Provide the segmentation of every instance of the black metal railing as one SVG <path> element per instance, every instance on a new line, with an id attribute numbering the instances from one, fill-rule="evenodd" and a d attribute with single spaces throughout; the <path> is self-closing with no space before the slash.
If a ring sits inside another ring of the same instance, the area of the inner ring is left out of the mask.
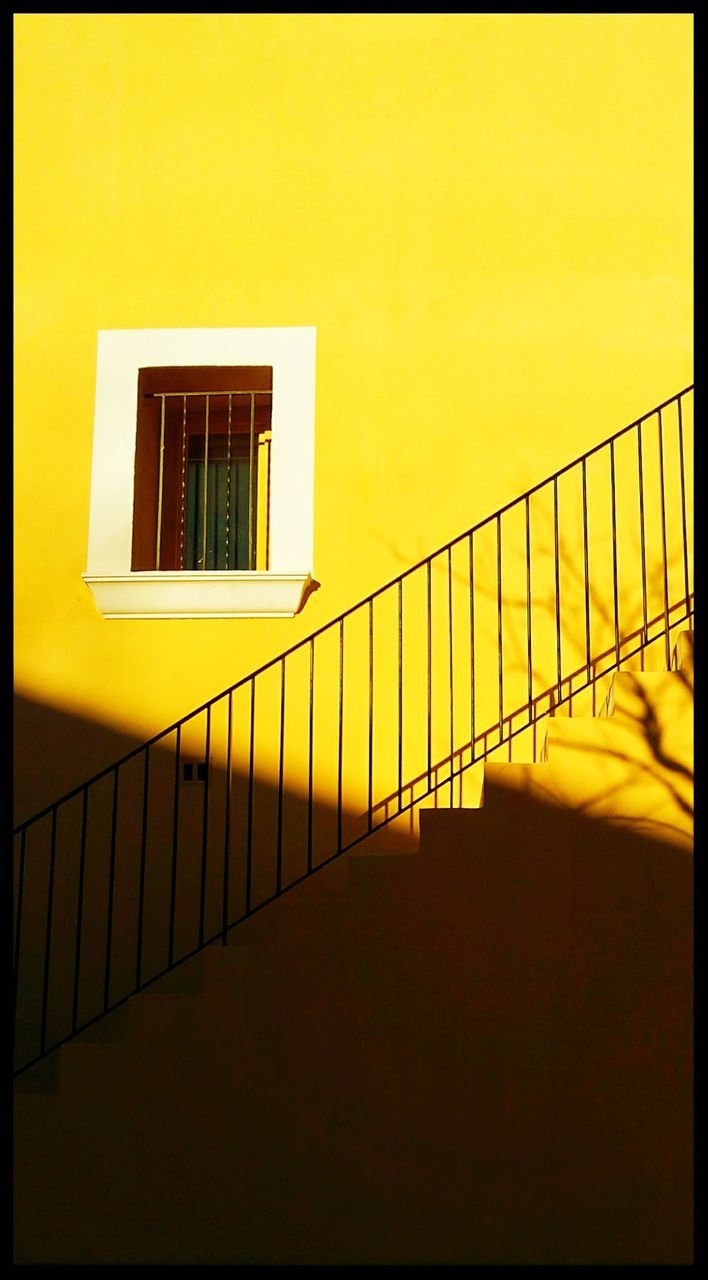
<path id="1" fill-rule="evenodd" d="M 535 757 L 537 721 L 592 693 L 601 677 L 657 645 L 669 666 L 673 630 L 693 618 L 690 499 L 692 387 L 687 387 L 415 564 L 327 623 L 28 819 L 15 829 L 15 919 L 16 1071 L 22 1072 L 190 957 L 215 942 L 227 943 L 231 929 L 440 789 L 460 782 L 475 763 L 532 735 Z"/>

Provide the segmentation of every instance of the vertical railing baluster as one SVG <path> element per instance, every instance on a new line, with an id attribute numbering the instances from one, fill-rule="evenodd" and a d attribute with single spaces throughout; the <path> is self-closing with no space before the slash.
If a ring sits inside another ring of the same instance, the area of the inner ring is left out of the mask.
<path id="1" fill-rule="evenodd" d="M 109 1008 L 113 926 L 113 910 L 115 886 L 115 874 L 117 823 L 119 771 L 119 765 L 113 769 L 113 792 L 110 849 L 107 920 L 105 970 L 104 981 L 104 1013 Z"/>
<path id="2" fill-rule="evenodd" d="M 373 704 L 374 682 L 374 630 L 373 599 L 369 599 L 368 620 L 368 646 L 369 668 L 368 697 L 368 831 L 371 832 L 373 821 Z"/>
<path id="3" fill-rule="evenodd" d="M 205 773 L 202 818 L 202 838 L 200 882 L 199 939 L 199 945 L 203 946 L 205 929 L 206 895 L 208 848 L 208 823 L 209 809 L 211 730 L 211 703 L 206 708 L 205 746 Z"/>
<path id="4" fill-rule="evenodd" d="M 527 641 L 527 683 L 528 713 L 529 725 L 533 720 L 533 677 L 532 654 L 532 625 L 531 608 L 532 594 L 531 571 L 530 513 L 530 499 L 528 494 L 525 499 L 525 543 L 526 565 L 526 619 Z"/>
<path id="5" fill-rule="evenodd" d="M 87 838 L 88 798 L 88 786 L 84 786 L 83 791 L 80 848 L 76 930 L 75 939 L 74 972 L 72 1011 L 72 1034 L 76 1031 L 78 1023 L 78 1011 L 80 988 L 80 971 L 82 936 L 86 849 Z"/>
<path id="6" fill-rule="evenodd" d="M 254 447 L 255 421 L 255 392 L 250 392 L 249 457 L 248 500 L 248 566 L 251 571 L 255 566 L 254 558 L 253 513 Z"/>
<path id="7" fill-rule="evenodd" d="M 222 907 L 222 945 L 227 946 L 229 912 L 228 908 L 229 890 L 231 814 L 232 762 L 232 730 L 233 690 L 229 690 L 228 699 L 226 768 L 225 785 L 225 823 L 224 846 L 223 890 Z"/>
<path id="8" fill-rule="evenodd" d="M 591 681 L 591 605 L 589 571 L 588 503 L 587 492 L 587 463 L 584 456 L 581 463 L 582 483 L 583 546 L 584 584 L 585 645 L 587 683 Z"/>
<path id="9" fill-rule="evenodd" d="M 558 500 L 558 479 L 555 475 L 553 482 L 554 508 L 554 542 L 555 604 L 556 648 L 557 683 L 557 696 L 559 702 L 562 697 L 562 671 L 561 628 L 560 571 L 559 505 Z"/>
<path id="10" fill-rule="evenodd" d="M 448 547 L 447 553 L 448 571 L 448 619 L 449 641 L 449 686 L 450 708 L 450 806 L 454 806 L 454 687 L 453 612 L 452 559 L 451 547 Z"/>
<path id="11" fill-rule="evenodd" d="M 24 890 L 26 851 L 26 840 L 27 828 L 23 827 L 21 832 L 20 841 L 18 887 L 14 957 L 14 987 L 13 1008 L 15 1018 L 17 1012 L 19 983 L 19 978 Z"/>
<path id="12" fill-rule="evenodd" d="M 173 832 L 171 878 L 168 944 L 168 966 L 172 966 L 174 955 L 174 946 L 176 903 L 177 875 L 178 848 L 180 768 L 181 732 L 181 722 L 176 728 L 173 811 Z"/>
<path id="13" fill-rule="evenodd" d="M 499 705 L 499 744 L 503 739 L 503 643 L 502 620 L 502 549 L 501 526 L 501 516 L 497 515 L 496 522 L 497 578 L 498 650 L 498 683 Z"/>
<path id="14" fill-rule="evenodd" d="M 57 813 L 57 804 L 52 809 L 50 844 L 50 855 L 47 908 L 47 922 L 45 936 L 44 969 L 41 1014 L 40 1043 L 40 1055 L 44 1056 L 46 1045 L 46 1037 L 48 1012 L 49 975 L 51 942 L 53 915 L 56 849 Z"/>
<path id="15" fill-rule="evenodd" d="M 254 830 L 256 674 L 280 662 L 280 705 L 277 822 L 277 893 L 283 892 L 283 870 L 286 661 L 289 650 L 248 678 L 251 686 L 247 829 L 246 914 L 251 914 L 254 848 Z M 315 638 L 337 624 L 338 628 L 337 854 L 343 850 L 343 742 L 345 613 L 294 647 L 309 644 L 309 698 L 307 871 L 313 871 Z M 432 694 L 432 559 L 447 552 L 448 594 L 450 732 L 450 800 L 454 804 L 455 754 L 455 666 L 453 554 L 458 539 L 413 568 L 426 570 L 427 710 L 428 789 L 433 789 Z M 41 999 L 40 1058 L 47 1051 L 52 949 L 57 870 L 58 808 L 62 799 L 38 816 L 52 815 Z M 108 1013 L 111 997 L 120 769 L 134 751 L 90 781 L 111 775 L 113 780 L 102 1011 Z M 80 849 L 74 946 L 71 1033 L 75 1035 L 79 1022 L 82 957 L 90 782 L 68 794 L 69 799 L 82 794 Z M 142 988 L 151 745 L 145 744 L 144 755 L 135 981 L 136 990 Z M 506 507 L 489 519 L 496 522 L 496 589 L 498 661 L 498 740 L 491 748 L 484 733 L 483 755 L 504 742 L 504 615 L 502 518 Z M 161 412 L 156 564 L 160 564 L 167 394 L 182 395 L 182 500 L 179 530 L 179 564 L 184 565 L 187 444 L 187 394 L 159 393 Z M 621 664 L 621 636 L 616 435 L 606 442 L 609 452 L 615 665 Z M 179 842 L 182 720 L 175 725 L 175 744 L 168 966 L 174 966 Z M 226 946 L 229 922 L 233 707 L 233 688 L 228 691 L 223 887 L 220 937 Z M 205 946 L 211 773 L 211 701 L 201 708 L 206 711 L 206 770 L 202 812 L 199 924 L 199 947 Z M 667 496 L 662 408 L 657 409 L 658 447 L 663 563 L 663 605 L 667 667 L 671 661 Z M 397 731 L 398 811 L 402 808 L 404 746 L 403 577 L 397 578 Z M 530 493 L 522 495 L 525 506 L 527 681 L 529 724 L 536 730 L 534 701 L 532 613 L 532 573 Z M 374 830 L 374 596 L 368 597 L 368 831 Z M 649 614 L 642 427 L 644 418 L 618 434 L 637 428 L 643 643 L 649 643 Z M 552 478 L 553 494 L 557 706 L 563 691 L 559 487 L 557 474 Z M 585 632 L 586 673 L 591 680 L 592 657 L 587 455 L 581 458 Z M 677 412 L 684 589 L 687 615 L 691 601 L 682 397 L 677 396 Z M 467 533 L 469 557 L 471 763 L 475 761 L 476 739 L 475 607 L 474 528 Z M 14 833 L 21 835 L 14 956 L 14 1007 L 18 1001 L 26 873 L 27 826 Z M 202 566 L 206 568 L 210 392 L 205 394 L 205 425 L 202 550 Z M 253 564 L 253 452 L 255 432 L 255 392 L 244 392 L 250 396 L 249 561 Z M 230 555 L 230 540 L 232 392 L 228 394 L 226 529 L 226 564 Z M 509 738 L 513 737 L 513 717 L 509 712 Z M 394 815 L 387 810 L 384 822 Z"/>
<path id="16" fill-rule="evenodd" d="M 309 648 L 309 722 L 308 745 L 308 811 L 307 834 L 307 868 L 308 874 L 312 872 L 313 862 L 313 749 L 314 727 L 314 688 L 315 656 L 314 639 L 310 639 Z"/>
<path id="17" fill-rule="evenodd" d="M 279 744 L 278 786 L 277 801 L 276 869 L 276 892 L 280 894 L 282 887 L 282 847 L 283 825 L 283 798 L 284 764 L 285 718 L 286 675 L 285 668 L 285 658 L 280 662 L 281 670 Z"/>
<path id="18" fill-rule="evenodd" d="M 610 441 L 611 507 L 612 543 L 613 592 L 614 637 L 615 655 L 615 664 L 618 668 L 620 664 L 620 633 L 619 610 L 618 565 L 617 540 L 616 488 L 614 441 Z"/>
<path id="19" fill-rule="evenodd" d="M 475 616 L 474 593 L 474 563 L 473 532 L 469 532 L 469 595 L 470 617 L 470 713 L 471 747 L 470 764 L 474 763 L 476 756 L 476 716 L 475 693 Z"/>
<path id="20" fill-rule="evenodd" d="M 337 853 L 342 851 L 342 807 L 343 785 L 343 702 L 344 680 L 344 619 L 340 617 L 339 626 L 339 695 L 338 718 L 338 764 L 337 787 Z"/>
<path id="21" fill-rule="evenodd" d="M 402 778 L 403 772 L 402 768 L 403 752 L 403 644 L 402 640 L 403 632 L 403 617 L 402 580 L 399 579 L 397 593 L 397 637 L 398 641 L 397 656 L 398 686 L 398 750 L 397 754 L 398 770 L 398 804 L 400 809 L 402 801 Z"/>
<path id="22" fill-rule="evenodd" d="M 141 830 L 141 843 L 138 900 L 138 917 L 136 959 L 136 989 L 140 989 L 142 982 L 142 959 L 144 928 L 145 886 L 147 859 L 147 841 L 149 790 L 149 771 L 150 749 L 149 745 L 145 748 L 144 757 L 143 796 Z"/>
<path id="23" fill-rule="evenodd" d="M 670 671 L 671 663 L 671 644 L 669 622 L 668 567 L 665 488 L 662 410 L 658 409 L 658 438 L 662 533 L 663 567 L 664 618 L 665 628 L 665 647 L 666 669 Z"/>
<path id="24" fill-rule="evenodd" d="M 255 676 L 251 680 L 251 706 L 250 737 L 248 753 L 248 805 L 246 823 L 246 916 L 251 914 L 251 893 L 253 885 L 253 793 L 254 763 L 256 728 L 256 685 Z"/>
<path id="25" fill-rule="evenodd" d="M 639 488 L 640 557 L 642 596 L 643 635 L 642 642 L 644 648 L 648 643 L 648 616 L 646 552 L 644 495 L 643 455 L 642 444 L 642 430 L 643 420 L 640 420 L 637 425 L 638 482 Z"/>
<path id="26" fill-rule="evenodd" d="M 684 451 L 682 408 L 682 398 L 678 397 L 678 431 L 682 522 L 682 540 L 686 618 L 690 617 L 690 587 L 687 528 L 686 495 Z"/>
<path id="27" fill-rule="evenodd" d="M 432 784 L 432 586 L 431 582 L 432 568 L 431 562 L 429 558 L 426 563 L 426 580 L 427 638 L 427 757 L 428 791 Z"/>

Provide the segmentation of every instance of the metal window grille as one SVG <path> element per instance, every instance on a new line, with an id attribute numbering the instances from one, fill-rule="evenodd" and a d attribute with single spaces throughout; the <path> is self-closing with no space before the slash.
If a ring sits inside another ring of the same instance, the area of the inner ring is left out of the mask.
<path id="1" fill-rule="evenodd" d="M 154 560 L 156 569 L 211 570 L 251 570 L 268 567 L 268 500 L 270 477 L 271 413 L 272 391 L 242 389 L 229 391 L 170 391 L 149 393 L 158 400 L 160 413 Z"/>

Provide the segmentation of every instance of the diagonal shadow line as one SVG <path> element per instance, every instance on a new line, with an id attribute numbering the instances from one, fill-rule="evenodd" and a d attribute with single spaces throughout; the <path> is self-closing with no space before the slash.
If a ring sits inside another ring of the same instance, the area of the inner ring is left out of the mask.
<path id="1" fill-rule="evenodd" d="M 419 776 L 428 780 L 429 784 L 425 792 L 405 804 L 400 803 L 403 788 L 393 794 L 399 801 L 397 808 L 342 847 L 241 914 L 193 948 L 177 958 L 125 995 L 114 999 L 99 1013 L 84 1022 L 73 1031 L 54 1042 L 48 1050 L 33 1057 L 15 1070 L 14 1075 L 18 1077 L 61 1047 L 102 1020 L 108 1014 L 125 1005 L 132 996 L 146 989 L 212 945 L 223 942 L 225 932 L 229 934 L 237 926 L 286 894 L 346 853 L 389 825 L 394 819 L 412 808 L 428 795 L 434 794 L 441 786 L 447 785 L 494 750 L 535 725 L 538 720 L 530 720 L 513 730 L 511 726 L 512 717 L 532 709 L 529 703 L 504 718 L 509 727 L 508 734 L 502 736 L 490 746 L 486 742 L 491 733 L 499 734 L 499 724 L 493 725 L 475 738 L 474 749 L 481 740 L 485 749 L 457 768 L 451 768 L 444 780 L 431 784 L 427 771 Z M 609 664 L 576 689 L 572 689 L 571 682 L 576 675 L 587 673 L 584 665 L 563 680 L 568 686 L 568 692 L 559 698 L 555 697 L 556 685 L 534 699 L 534 707 L 541 698 L 550 695 L 551 705 L 537 719 L 553 714 L 556 706 L 561 705 L 606 674 L 617 668 L 614 647 L 594 659 L 593 666 L 609 655 Z M 445 758 L 451 765 L 456 755 L 460 759 L 464 747 Z M 631 652 L 623 656 L 623 661 L 635 655 L 644 647 L 642 643 Z M 683 617 L 676 620 L 671 629 L 687 619 Z"/>

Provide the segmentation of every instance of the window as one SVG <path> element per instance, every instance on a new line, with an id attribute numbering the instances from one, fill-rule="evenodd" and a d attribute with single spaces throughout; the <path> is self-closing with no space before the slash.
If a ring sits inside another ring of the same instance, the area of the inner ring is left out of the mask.
<path id="1" fill-rule="evenodd" d="M 99 333 L 87 572 L 83 576 L 100 612 L 107 618 L 293 617 L 316 586 L 313 575 L 315 329 L 309 328 L 266 328 L 260 329 L 110 330 Z"/>
<path id="2" fill-rule="evenodd" d="M 271 442 L 272 367 L 243 366 L 237 367 L 149 368 L 139 372 L 132 556 L 132 570 L 264 570 L 268 568 L 268 516 Z"/>

